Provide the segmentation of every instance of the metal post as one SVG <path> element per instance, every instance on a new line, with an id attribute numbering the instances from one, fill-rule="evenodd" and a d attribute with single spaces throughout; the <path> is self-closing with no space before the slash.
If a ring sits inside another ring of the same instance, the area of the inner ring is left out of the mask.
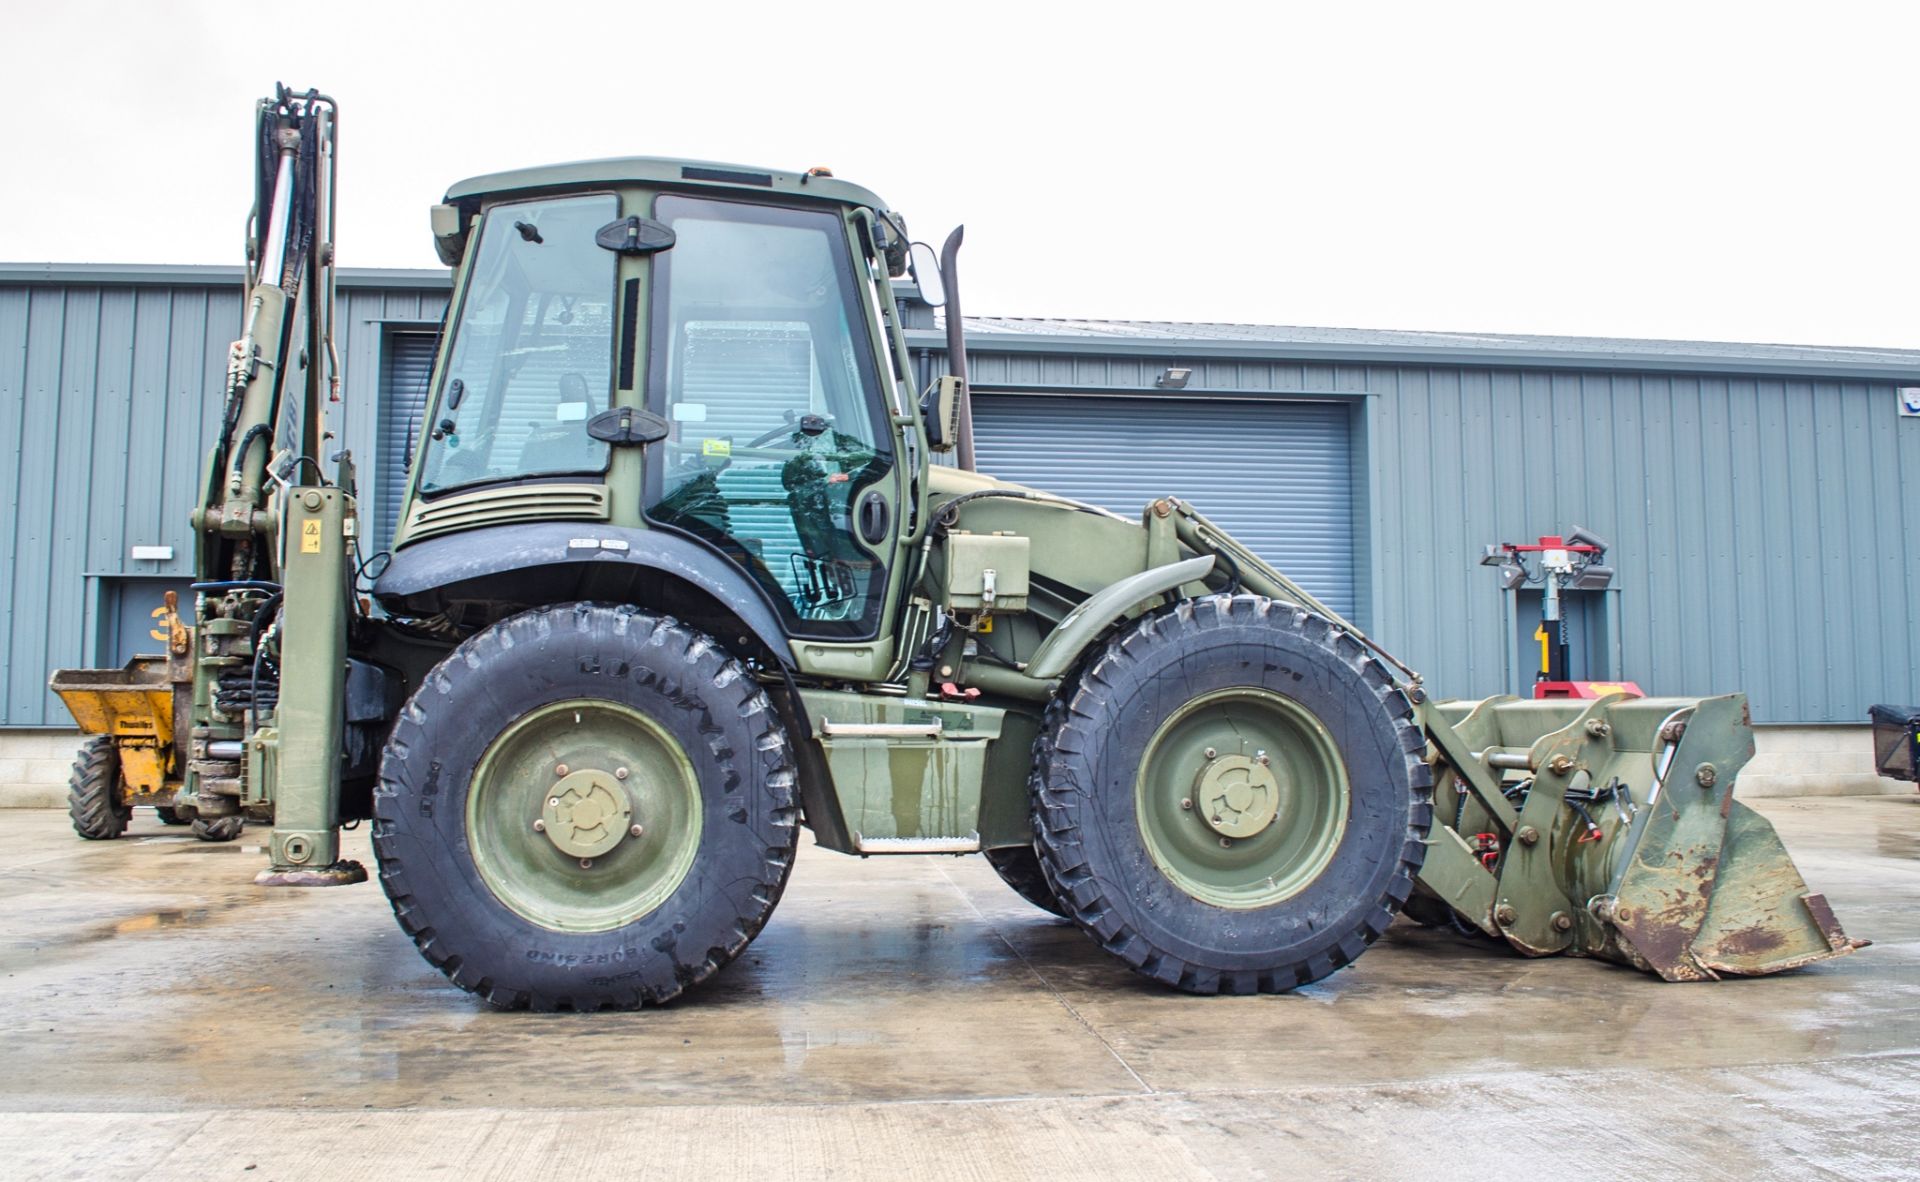
<path id="1" fill-rule="evenodd" d="M 265 885 L 328 885 L 364 881 L 366 872 L 359 864 L 339 860 L 339 786 L 344 735 L 344 703 L 348 610 L 349 539 L 344 529 L 354 513 L 354 500 L 338 487 L 292 487 L 285 520 L 280 693 L 273 735 L 260 730 L 250 740 L 259 752 L 271 745 L 272 759 L 258 758 L 253 764 L 267 774 L 275 812 L 269 868 L 255 880 Z"/>

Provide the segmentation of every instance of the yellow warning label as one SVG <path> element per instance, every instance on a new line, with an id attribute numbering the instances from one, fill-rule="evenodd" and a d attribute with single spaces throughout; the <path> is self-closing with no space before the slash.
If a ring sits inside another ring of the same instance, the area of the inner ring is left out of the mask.
<path id="1" fill-rule="evenodd" d="M 300 553 L 317 553 L 321 552 L 322 534 L 322 521 L 315 519 L 309 519 L 302 522 Z"/>
<path id="2" fill-rule="evenodd" d="M 702 441 L 703 456 L 714 457 L 731 457 L 731 440 L 709 438 Z"/>
<path id="3" fill-rule="evenodd" d="M 994 618 L 991 616 L 986 616 L 979 624 L 975 631 L 982 633 L 991 633 L 993 630 Z"/>

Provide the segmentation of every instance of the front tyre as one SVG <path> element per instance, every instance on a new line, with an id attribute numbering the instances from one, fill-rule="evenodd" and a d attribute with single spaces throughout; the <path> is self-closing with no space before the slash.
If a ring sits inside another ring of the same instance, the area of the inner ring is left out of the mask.
<path id="1" fill-rule="evenodd" d="M 765 694 L 742 665 L 703 634 L 673 619 L 627 607 L 579 603 L 539 609 L 508 618 L 465 642 L 431 672 L 400 714 L 386 747 L 374 801 L 373 846 L 395 915 L 427 959 L 459 986 L 502 1008 L 594 1010 L 663 1002 L 708 979 L 741 952 L 767 921 L 790 873 L 797 839 L 797 807 L 787 738 Z"/>
<path id="2" fill-rule="evenodd" d="M 1070 916 L 1112 954 L 1148 977 L 1193 993 L 1285 991 L 1321 979 L 1355 959 L 1386 929 L 1413 887 L 1431 817 L 1425 741 L 1406 696 L 1360 643 L 1320 616 L 1260 597 L 1241 594 L 1186 601 L 1134 624 L 1100 649 L 1051 723 L 1035 788 L 1036 847 L 1045 873 Z"/>

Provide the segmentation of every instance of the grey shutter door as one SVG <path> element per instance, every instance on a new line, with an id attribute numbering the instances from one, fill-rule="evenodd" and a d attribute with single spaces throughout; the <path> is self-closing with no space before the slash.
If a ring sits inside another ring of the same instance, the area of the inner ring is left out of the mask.
<path id="1" fill-rule="evenodd" d="M 974 395 L 977 467 L 993 476 L 1085 501 L 1136 520 L 1146 503 L 1166 494 L 1180 497 L 1341 614 L 1351 618 L 1354 610 L 1354 516 L 1348 407 L 1338 403 L 1020 395 Z"/>
<path id="2" fill-rule="evenodd" d="M 408 479 L 408 442 L 427 430 L 425 408 L 431 372 L 438 342 L 438 333 L 397 331 L 388 334 L 383 352 L 380 380 L 380 401 L 382 417 L 376 475 L 376 533 L 370 554 L 389 548 L 393 539 Z"/>

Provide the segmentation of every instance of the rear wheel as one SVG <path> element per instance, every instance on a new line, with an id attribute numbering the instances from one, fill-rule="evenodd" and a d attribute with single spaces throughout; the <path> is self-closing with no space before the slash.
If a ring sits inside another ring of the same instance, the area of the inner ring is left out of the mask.
<path id="1" fill-rule="evenodd" d="M 1216 596 L 1180 604 L 1131 626 L 1101 649 L 1050 726 L 1051 746 L 1036 784 L 1036 843 L 1042 867 L 1071 917 L 1113 954 L 1149 977 L 1195 993 L 1281 991 L 1318 980 L 1350 962 L 1387 928 L 1409 893 L 1423 857 L 1431 777 L 1410 702 L 1363 646 L 1319 616 L 1256 596 Z"/>
<path id="2" fill-rule="evenodd" d="M 503 1008 L 596 1009 L 666 1001 L 708 978 L 739 954 L 767 921 L 790 872 L 797 838 L 797 808 L 786 736 L 765 694 L 743 666 L 703 634 L 675 620 L 626 607 L 574 603 L 513 616 L 465 642 L 427 678 L 399 716 L 384 755 L 375 800 L 373 841 L 383 883 L 399 920 L 428 960 L 462 987 Z"/>
<path id="3" fill-rule="evenodd" d="M 1046 880 L 1033 846 L 989 849 L 984 856 L 1003 881 L 1024 899 L 1039 908 L 1061 918 L 1068 915 Z"/>
<path id="4" fill-rule="evenodd" d="M 120 763 L 117 749 L 110 735 L 93 735 L 83 741 L 71 771 L 68 787 L 69 814 L 74 829 L 80 837 L 90 840 L 109 840 L 119 838 L 127 829 L 132 809 L 124 801 L 120 780 Z"/>

